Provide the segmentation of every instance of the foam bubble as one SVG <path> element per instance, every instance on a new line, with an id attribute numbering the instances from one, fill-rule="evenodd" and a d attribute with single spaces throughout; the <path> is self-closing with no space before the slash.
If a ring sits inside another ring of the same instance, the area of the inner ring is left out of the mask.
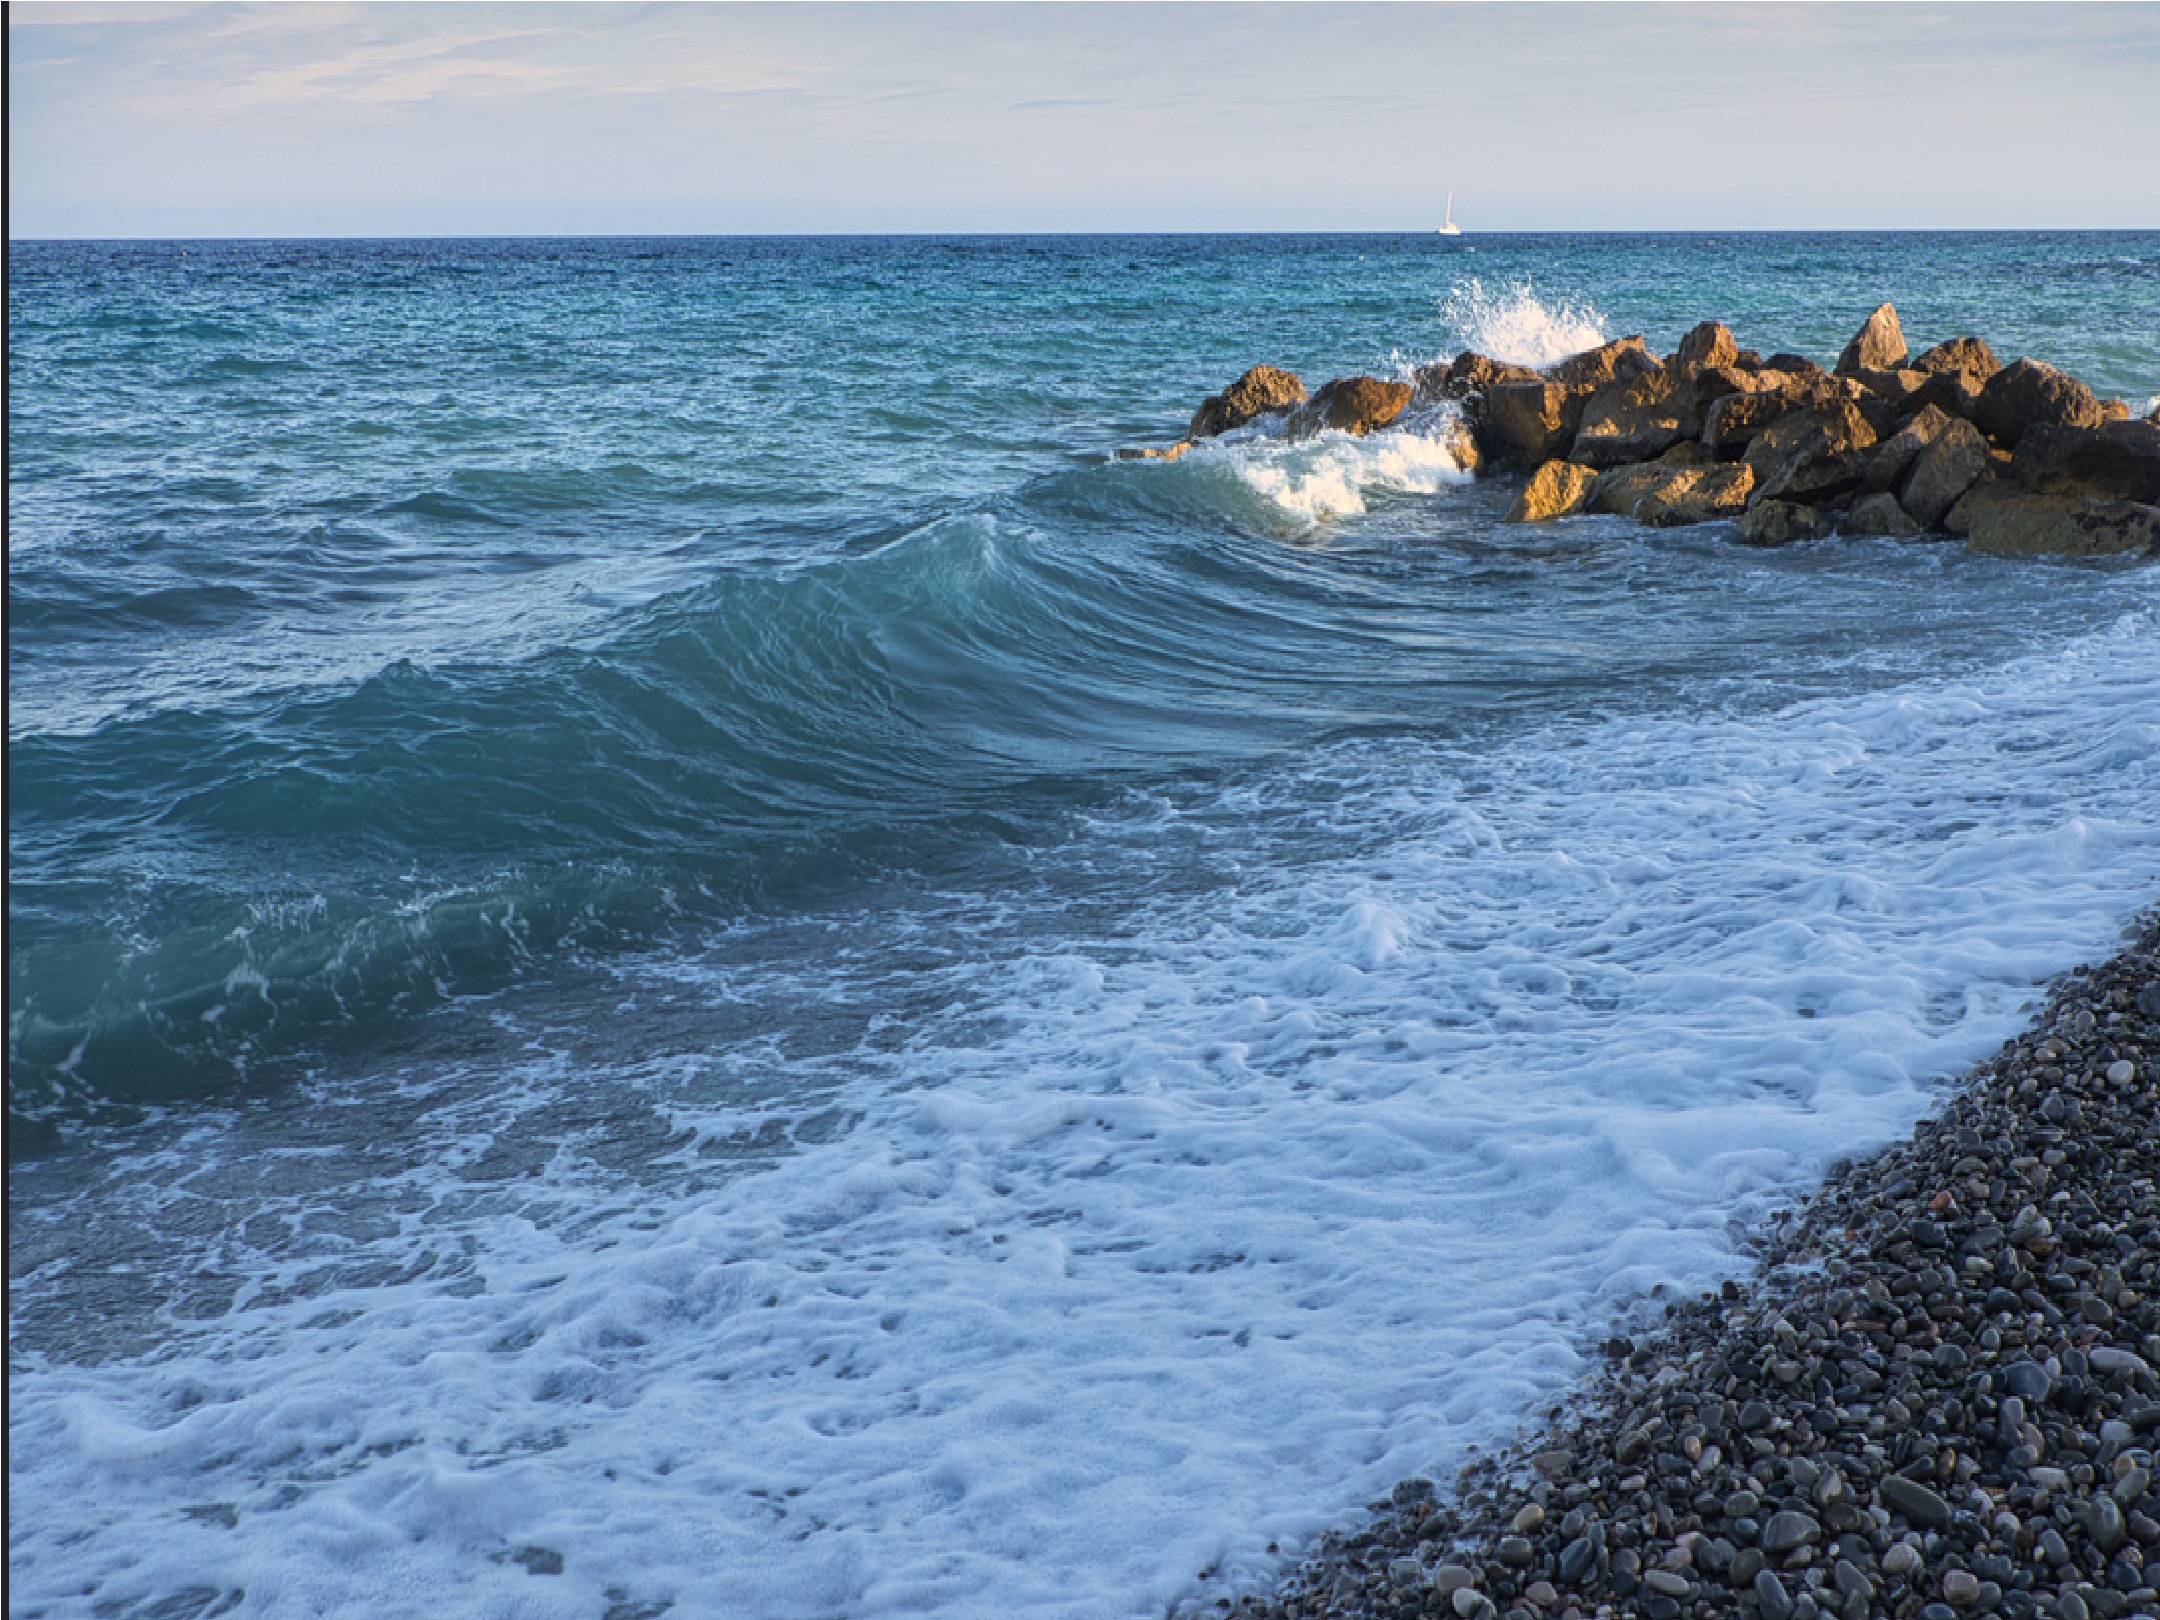
<path id="1" fill-rule="evenodd" d="M 1441 318 L 1454 331 L 1459 346 L 1506 363 L 1540 368 L 1608 341 L 1605 316 L 1588 301 L 1569 298 L 1550 303 L 1541 298 L 1527 278 L 1488 291 L 1481 279 L 1472 277 L 1456 285 L 1441 306 Z"/>

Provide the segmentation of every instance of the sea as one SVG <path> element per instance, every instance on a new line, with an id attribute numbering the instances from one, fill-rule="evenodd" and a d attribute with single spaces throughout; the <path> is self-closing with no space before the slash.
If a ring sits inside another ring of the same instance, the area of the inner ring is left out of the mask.
<path id="1" fill-rule="evenodd" d="M 1726 523 L 1656 531 L 1613 516 L 1507 526 L 1511 481 L 1470 477 L 1435 414 L 1365 439 L 1237 434 L 1167 464 L 1113 452 L 1178 439 L 1193 408 L 1253 365 L 1390 377 L 1464 349 L 1536 364 L 1633 332 L 1664 353 L 1698 320 L 1829 363 L 1876 305 L 1893 301 L 1915 350 L 1964 333 L 2059 364 L 2142 415 L 2160 401 L 2160 233 L 1522 236 L 1385 235 L 12 243 L 8 279 L 8 1603 L 11 1616 L 1103 1620 L 1199 1613 L 1267 1581 L 1380 1494 L 1504 1444 L 1598 1365 L 1600 1341 L 1750 1267 L 1750 1234 L 1843 1159 L 1897 1138 L 2025 1019 L 2049 977 L 2105 956 L 2160 889 L 2160 566 L 1971 556 L 1959 542 L 1853 538 L 1751 550 Z"/>

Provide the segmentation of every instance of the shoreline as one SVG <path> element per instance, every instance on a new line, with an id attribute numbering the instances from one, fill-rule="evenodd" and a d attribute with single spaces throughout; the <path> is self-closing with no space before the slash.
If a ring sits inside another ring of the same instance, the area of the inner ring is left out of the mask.
<path id="1" fill-rule="evenodd" d="M 1761 1233 L 1755 1276 L 1678 1306 L 1639 1340 L 1607 1340 L 1608 1367 L 1502 1453 L 1471 1462 L 1445 1498 L 1425 1479 L 1406 1481 L 1359 1527 L 1331 1532 L 1272 1589 L 1216 1605 L 1251 1620 L 1450 1615 L 1466 1620 L 1589 1620 L 1602 1616 L 1956 1620 L 1964 1614 L 2099 1620 L 2160 1613 L 2160 1013 L 2160 911 L 2146 910 L 2108 961 L 2058 977 L 2028 1028 L 1954 1082 L 1906 1140 L 1833 1168 L 1821 1187 Z"/>

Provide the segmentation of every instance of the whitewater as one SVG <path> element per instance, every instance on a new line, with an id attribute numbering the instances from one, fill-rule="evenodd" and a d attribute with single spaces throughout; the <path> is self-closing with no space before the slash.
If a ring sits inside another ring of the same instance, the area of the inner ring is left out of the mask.
<path id="1" fill-rule="evenodd" d="M 12 289 L 10 1176 L 11 1613 L 26 1615 L 1137 1616 L 1200 1608 L 1258 1584 L 1404 1477 L 1445 1479 L 1569 1388 L 1607 1333 L 1747 1268 L 1751 1227 L 1928 1111 L 1939 1084 L 2012 1033 L 2047 977 L 2108 950 L 2160 873 L 2160 590 L 2148 567 L 1970 558 L 1958 546 L 1836 539 L 1771 553 L 1605 517 L 1509 529 L 1505 487 L 1458 470 L 1438 424 L 1292 444 L 1244 433 L 1169 465 L 1111 460 L 1116 444 L 1173 438 L 1197 397 L 1262 359 L 1320 376 L 1482 351 L 1530 364 L 1636 329 L 1660 349 L 1706 314 L 1812 353 L 1886 296 L 1915 336 L 2057 334 L 2065 310 L 2104 308 L 2068 361 L 2105 393 L 2160 392 L 2160 237 L 2092 242 L 1946 238 L 1704 244 L 1493 238 L 1474 265 L 1419 239 L 1102 239 L 960 243 L 245 245 L 204 266 L 152 248 L 47 249 Z M 187 388 L 187 425 L 144 399 Z"/>

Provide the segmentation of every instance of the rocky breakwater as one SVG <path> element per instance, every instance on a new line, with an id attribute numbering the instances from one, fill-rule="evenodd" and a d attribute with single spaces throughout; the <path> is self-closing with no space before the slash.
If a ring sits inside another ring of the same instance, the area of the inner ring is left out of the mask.
<path id="1" fill-rule="evenodd" d="M 1961 1620 L 1968 1616 L 2104 1620 L 2160 1614 L 2160 950 L 2159 916 L 2112 962 L 2064 979 L 2030 1029 L 1969 1075 L 1909 1142 L 1834 1174 L 1820 1193 L 1766 1236 L 1757 1280 L 1675 1309 L 1653 1333 L 1608 1342 L 1609 1371 L 1541 1432 L 1470 1469 L 1445 1503 L 1423 1479 L 1404 1483 L 1355 1533 L 1334 1535 L 1276 1591 L 1235 1605 L 1248 1618 L 1456 1616 L 1466 1620 L 1583 1620 L 1595 1616 Z"/>
<path id="2" fill-rule="evenodd" d="M 2160 411 L 2143 421 L 2057 368 L 2030 358 L 2004 365 L 1983 339 L 1959 336 L 1912 357 L 1895 309 L 1886 303 L 1871 314 L 1830 370 L 1801 355 L 1743 350 L 1726 326 L 1706 321 L 1663 358 L 1631 335 L 1535 370 L 1470 353 L 1416 370 L 1409 380 L 1341 377 L 1310 394 L 1295 373 L 1261 364 L 1198 406 L 1182 439 L 1166 446 L 1120 450 L 1119 457 L 1176 460 L 1204 441 L 1226 435 L 1305 439 L 1331 430 L 1360 436 L 1403 425 L 1446 436 L 1457 464 L 1484 474 L 1528 474 L 1507 519 L 1535 523 L 1585 512 L 1618 514 L 1659 526 L 1730 520 L 1743 541 L 1767 547 L 1840 533 L 1904 537 L 1962 535 L 1973 549 L 1996 554 L 2152 554 L 2160 550 Z"/>
<path id="3" fill-rule="evenodd" d="M 1530 474 L 1507 518 L 1531 523 L 1587 512 L 1616 513 L 1661 526 L 1731 518 L 1744 541 L 1773 546 L 1837 532 L 1908 537 L 1934 533 L 1964 536 L 1974 549 L 1999 554 L 2150 554 L 2160 547 L 2160 417 L 2134 422 L 2122 401 L 2103 401 L 2074 377 L 2035 359 L 2003 365 L 1982 339 L 1961 336 L 1912 358 L 1893 306 L 1876 309 L 1829 371 L 1802 356 L 1743 351 L 1725 326 L 1704 322 L 1661 361 L 1634 336 L 1524 376 L 1467 354 L 1449 367 L 1488 471 Z"/>

